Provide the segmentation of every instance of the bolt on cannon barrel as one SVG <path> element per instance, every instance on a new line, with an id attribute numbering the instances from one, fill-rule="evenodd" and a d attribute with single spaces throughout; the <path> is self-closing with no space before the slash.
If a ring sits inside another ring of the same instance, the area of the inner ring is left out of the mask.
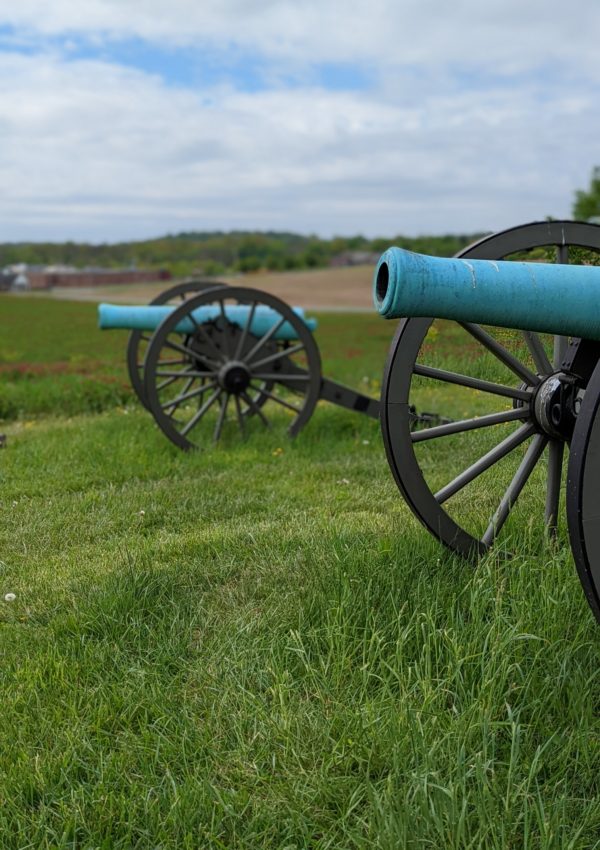
<path id="1" fill-rule="evenodd" d="M 380 259 L 374 275 L 373 292 L 375 307 L 385 319 L 434 316 L 453 320 L 600 340 L 600 267 L 504 261 L 453 259 L 425 256 L 394 247 L 387 250 Z"/>

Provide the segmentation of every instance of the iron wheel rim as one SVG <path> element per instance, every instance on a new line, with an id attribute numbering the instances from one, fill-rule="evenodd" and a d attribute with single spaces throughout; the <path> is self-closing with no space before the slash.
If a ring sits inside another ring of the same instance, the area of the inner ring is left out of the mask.
<path id="1" fill-rule="evenodd" d="M 600 501 L 598 497 L 598 483 L 600 476 L 600 362 L 595 369 L 586 390 L 573 434 L 567 472 L 566 504 L 570 543 L 578 575 L 588 603 L 596 619 L 600 624 Z"/>

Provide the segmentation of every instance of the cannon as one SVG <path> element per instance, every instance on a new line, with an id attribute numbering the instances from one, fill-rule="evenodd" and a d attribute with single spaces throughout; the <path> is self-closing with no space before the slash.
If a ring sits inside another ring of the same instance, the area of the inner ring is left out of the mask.
<path id="1" fill-rule="evenodd" d="M 320 353 L 312 332 L 317 321 L 305 317 L 303 309 L 293 308 L 274 296 L 258 290 L 202 280 L 184 282 L 167 290 L 147 306 L 99 305 L 99 324 L 103 329 L 127 328 L 131 331 L 127 352 L 128 369 L 135 392 L 168 438 L 182 449 L 198 448 L 211 441 L 219 441 L 227 428 L 244 437 L 252 417 L 269 427 L 273 419 L 286 419 L 290 435 L 295 436 L 307 422 L 320 398 L 373 418 L 379 417 L 379 401 L 322 376 Z M 444 421 L 431 413 L 411 413 L 412 428 Z"/>
<path id="2" fill-rule="evenodd" d="M 485 238 L 451 260 L 421 256 L 392 248 L 381 257 L 374 276 L 374 299 L 377 310 L 386 318 L 400 320 L 386 363 L 381 400 L 381 423 L 388 462 L 399 489 L 418 519 L 450 549 L 472 559 L 502 541 L 509 550 L 511 542 L 546 528 L 554 536 L 561 520 L 560 503 L 564 497 L 569 537 L 578 573 L 591 609 L 600 622 L 600 507 L 597 495 L 600 476 L 600 284 L 600 226 L 586 223 L 560 221 L 533 223 Z M 409 406 L 442 394 L 453 422 L 412 433 L 408 423 Z M 518 253 L 543 248 L 547 255 L 530 263 Z M 570 450 L 564 485 L 565 446 Z"/>
<path id="3" fill-rule="evenodd" d="M 266 307 L 257 307 L 251 314 L 251 307 L 239 305 L 225 307 L 222 313 L 216 305 L 203 305 L 183 316 L 173 330 L 177 333 L 188 336 L 200 325 L 208 325 L 219 320 L 222 316 L 228 324 L 236 327 L 239 332 L 247 325 L 249 334 L 255 337 L 263 336 L 272 326 L 276 325 L 272 339 L 290 342 L 297 339 L 294 328 L 287 321 L 282 324 L 278 322 L 279 314 L 273 309 Z M 154 331 L 173 312 L 173 308 L 168 306 L 126 306 L 103 303 L 98 308 L 99 328 L 124 329 L 146 331 Z M 317 323 L 315 319 L 305 319 L 304 310 L 294 307 L 293 312 L 302 319 L 311 331 L 316 329 Z"/>

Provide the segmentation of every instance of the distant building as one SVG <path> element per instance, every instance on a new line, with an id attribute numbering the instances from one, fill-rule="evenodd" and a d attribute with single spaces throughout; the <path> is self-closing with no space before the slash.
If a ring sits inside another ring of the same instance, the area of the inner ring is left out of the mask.
<path id="1" fill-rule="evenodd" d="M 26 289 L 39 290 L 50 289 L 54 287 L 64 287 L 83 288 L 171 280 L 171 273 L 166 270 L 120 269 L 90 268 L 80 270 L 66 266 L 28 266 L 24 264 L 16 264 L 5 269 L 0 277 L 0 289 Z M 10 282 L 4 287 L 3 280 L 10 277 Z"/>
<path id="2" fill-rule="evenodd" d="M 380 254 L 366 251 L 345 251 L 331 258 L 330 266 L 337 267 L 342 267 L 362 265 L 371 265 L 376 264 L 380 257 Z"/>
<path id="3" fill-rule="evenodd" d="M 28 278 L 25 272 L 20 272 L 15 274 L 11 286 L 11 290 L 20 291 L 24 291 L 29 290 L 30 286 Z"/>

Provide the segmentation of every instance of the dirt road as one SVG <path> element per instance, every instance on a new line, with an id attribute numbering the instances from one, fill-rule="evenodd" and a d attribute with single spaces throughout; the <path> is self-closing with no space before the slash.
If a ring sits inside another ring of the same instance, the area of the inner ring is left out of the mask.
<path id="1" fill-rule="evenodd" d="M 235 276 L 225 276 L 218 278 L 231 284 L 260 289 L 273 294 L 294 305 L 321 310 L 360 311 L 373 311 L 371 287 L 373 266 L 357 266 L 352 267 L 281 273 L 260 273 Z M 146 303 L 170 284 L 164 281 L 159 283 L 90 288 L 59 288 L 38 294 L 48 297 L 71 300 L 107 301 L 121 303 Z"/>

